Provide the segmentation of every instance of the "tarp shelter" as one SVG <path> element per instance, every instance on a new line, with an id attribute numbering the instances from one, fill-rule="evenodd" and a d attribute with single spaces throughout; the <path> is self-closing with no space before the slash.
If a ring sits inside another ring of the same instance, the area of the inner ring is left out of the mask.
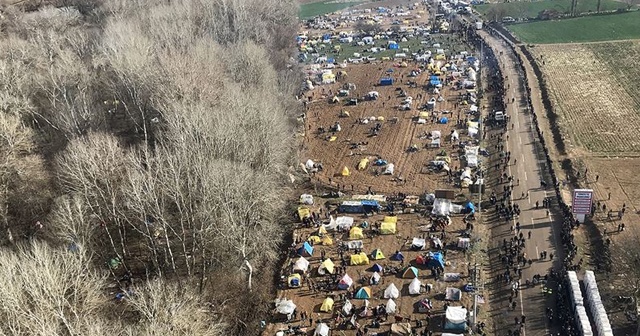
<path id="1" fill-rule="evenodd" d="M 467 327 L 467 309 L 463 307 L 457 307 L 449 306 L 446 311 L 445 316 L 445 322 L 444 329 L 452 331 L 460 331 L 464 332 Z"/>
<path id="2" fill-rule="evenodd" d="M 341 176 L 350 176 L 350 171 L 347 166 L 343 167 L 342 171 L 341 172 Z"/>
<path id="3" fill-rule="evenodd" d="M 362 205 L 364 212 L 378 212 L 381 207 L 379 204 L 377 200 L 371 199 L 365 199 L 360 201 Z"/>
<path id="4" fill-rule="evenodd" d="M 476 209 L 473 203 L 471 202 L 467 202 L 465 205 L 465 213 L 475 214 Z"/>
<path id="5" fill-rule="evenodd" d="M 317 232 L 317 235 L 320 236 L 326 235 L 328 233 L 326 228 L 323 224 L 323 226 L 320 226 Z"/>
<path id="6" fill-rule="evenodd" d="M 309 194 L 302 194 L 299 199 L 299 203 L 303 204 L 312 205 L 314 201 L 313 198 L 313 196 Z"/>
<path id="7" fill-rule="evenodd" d="M 353 225 L 354 221 L 354 217 L 342 216 L 341 216 L 336 218 L 336 223 L 338 228 L 345 230 L 350 230 Z"/>
<path id="8" fill-rule="evenodd" d="M 377 263 L 375 264 L 371 267 L 371 271 L 373 272 L 377 272 L 382 273 L 384 269 L 380 264 Z"/>
<path id="9" fill-rule="evenodd" d="M 426 245 L 426 240 L 422 238 L 414 237 L 412 240 L 411 249 L 414 250 L 423 250 Z"/>
<path id="10" fill-rule="evenodd" d="M 321 241 L 322 241 L 320 237 L 316 235 L 312 235 L 306 240 L 309 242 L 315 245 L 321 243 Z"/>
<path id="11" fill-rule="evenodd" d="M 400 295 L 400 293 L 398 289 L 395 285 L 395 284 L 392 283 L 388 285 L 384 292 L 384 298 L 389 299 L 389 298 L 394 299 L 399 297 Z"/>
<path id="12" fill-rule="evenodd" d="M 294 264 L 293 269 L 294 272 L 305 273 L 308 269 L 310 263 L 304 257 L 300 257 Z"/>
<path id="13" fill-rule="evenodd" d="M 366 169 L 369 163 L 369 159 L 367 158 L 362 158 L 358 164 L 358 170 L 362 170 L 361 171 Z"/>
<path id="14" fill-rule="evenodd" d="M 318 324 L 314 332 L 314 336 L 328 336 L 329 334 L 330 329 L 328 325 L 324 323 L 319 323 L 321 324 Z"/>
<path id="15" fill-rule="evenodd" d="M 380 78 L 379 85 L 382 86 L 388 86 L 393 85 L 393 79 L 391 78 L 382 78 L 381 80 Z"/>
<path id="16" fill-rule="evenodd" d="M 381 249 L 375 249 L 371 254 L 371 259 L 376 260 L 384 259 L 385 257 Z"/>
<path id="17" fill-rule="evenodd" d="M 387 234 L 396 234 L 397 230 L 397 226 L 396 223 L 392 222 L 382 222 L 380 228 L 380 234 L 386 235 Z"/>
<path id="18" fill-rule="evenodd" d="M 297 288 L 301 286 L 302 284 L 302 279 L 300 274 L 292 274 L 288 277 L 287 282 L 289 287 L 292 288 Z"/>
<path id="19" fill-rule="evenodd" d="M 367 255 L 363 252 L 359 253 L 361 254 L 355 254 L 351 255 L 350 260 L 350 264 L 353 265 L 368 265 L 369 263 L 369 259 Z"/>
<path id="20" fill-rule="evenodd" d="M 312 256 L 313 254 L 313 246 L 308 242 L 304 242 L 304 243 L 299 249 L 298 247 L 297 253 L 299 256 L 308 257 Z"/>
<path id="21" fill-rule="evenodd" d="M 322 262 L 318 269 L 318 273 L 321 275 L 329 274 L 333 274 L 335 271 L 335 266 L 331 259 L 327 259 L 323 262 Z"/>
<path id="22" fill-rule="evenodd" d="M 422 255 L 418 255 L 415 260 L 415 263 L 418 265 L 422 265 L 426 264 L 427 260 L 427 258 Z"/>
<path id="23" fill-rule="evenodd" d="M 334 302 L 333 298 L 327 297 L 323 302 L 320 308 L 320 311 L 323 312 L 331 312 L 333 308 Z"/>
<path id="24" fill-rule="evenodd" d="M 363 244 L 362 240 L 356 240 L 352 241 L 348 241 L 346 242 L 348 249 L 354 250 L 357 249 L 362 249 L 364 244 Z"/>
<path id="25" fill-rule="evenodd" d="M 382 173 L 385 175 L 393 175 L 394 173 L 395 165 L 391 163 L 389 163 L 386 167 L 384 172 Z"/>
<path id="26" fill-rule="evenodd" d="M 322 245 L 326 246 L 330 246 L 334 243 L 332 238 L 329 236 L 324 236 L 321 240 Z"/>
<path id="27" fill-rule="evenodd" d="M 395 43 L 389 43 L 388 48 L 388 49 L 393 50 L 399 50 L 400 48 L 399 44 Z"/>
<path id="28" fill-rule="evenodd" d="M 343 303 L 342 311 L 345 316 L 347 316 L 351 314 L 351 310 L 353 309 L 353 306 L 349 300 L 345 300 L 344 305 Z"/>
<path id="29" fill-rule="evenodd" d="M 385 309 L 386 313 L 391 314 L 395 313 L 397 308 L 397 306 L 395 302 L 391 299 L 389 299 L 386 304 Z"/>
<path id="30" fill-rule="evenodd" d="M 460 301 L 462 295 L 462 291 L 459 289 L 451 287 L 447 287 L 445 293 L 445 300 L 456 301 Z"/>
<path id="31" fill-rule="evenodd" d="M 284 299 L 276 303 L 276 312 L 283 315 L 288 315 L 286 316 L 290 319 L 291 318 L 296 307 L 292 300 L 288 300 Z"/>
<path id="32" fill-rule="evenodd" d="M 353 281 L 351 277 L 347 274 L 345 274 L 341 279 L 338 284 L 338 288 L 344 290 L 345 290 L 351 287 L 353 283 Z"/>
<path id="33" fill-rule="evenodd" d="M 352 240 L 356 240 L 363 239 L 364 237 L 363 233 L 361 228 L 357 227 L 352 227 L 349 232 L 349 239 Z"/>
<path id="34" fill-rule="evenodd" d="M 344 213 L 364 213 L 364 208 L 362 204 L 362 201 L 343 201 L 339 207 L 339 212 Z"/>
<path id="35" fill-rule="evenodd" d="M 380 159 L 376 159 L 378 160 L 374 161 L 374 165 L 379 166 L 383 166 L 387 165 L 388 162 L 386 160 Z"/>
<path id="36" fill-rule="evenodd" d="M 396 261 L 404 261 L 404 256 L 401 251 L 397 251 L 397 252 L 393 254 L 390 258 L 391 260 Z"/>
<path id="37" fill-rule="evenodd" d="M 437 76 L 430 76 L 430 78 L 429 82 L 431 86 L 435 86 L 443 84 L 442 83 L 439 77 Z"/>
<path id="38" fill-rule="evenodd" d="M 418 278 L 414 278 L 408 287 L 409 293 L 411 295 L 416 295 L 420 294 L 422 284 Z"/>
<path id="39" fill-rule="evenodd" d="M 368 287 L 361 287 L 356 293 L 354 297 L 357 299 L 370 299 L 371 297 L 371 289 Z"/>
<path id="40" fill-rule="evenodd" d="M 412 332 L 412 328 L 410 323 L 406 322 L 407 323 L 393 323 L 391 327 L 391 335 L 405 336 L 409 336 L 413 335 Z"/>
<path id="41" fill-rule="evenodd" d="M 429 256 L 427 264 L 428 267 L 437 267 L 444 268 L 445 264 L 444 262 L 444 258 L 443 254 L 439 252 L 434 252 L 436 253 L 429 253 Z"/>
<path id="42" fill-rule="evenodd" d="M 465 238 L 459 237 L 458 240 L 457 247 L 460 248 L 469 248 L 470 246 L 470 238 Z"/>
<path id="43" fill-rule="evenodd" d="M 369 284 L 372 285 L 376 285 L 380 282 L 381 278 L 381 276 L 378 272 L 374 272 L 369 280 Z"/>
<path id="44" fill-rule="evenodd" d="M 403 271 L 402 276 L 404 278 L 417 278 L 418 276 L 418 270 L 416 267 L 410 266 Z"/>
<path id="45" fill-rule="evenodd" d="M 297 209 L 299 217 L 299 218 L 301 221 L 305 218 L 310 217 L 311 213 L 309 209 L 305 206 L 301 206 Z"/>
<path id="46" fill-rule="evenodd" d="M 452 202 L 450 200 L 437 198 L 434 201 L 432 212 L 432 214 L 440 216 L 446 216 L 450 214 L 451 212 L 451 206 Z"/>

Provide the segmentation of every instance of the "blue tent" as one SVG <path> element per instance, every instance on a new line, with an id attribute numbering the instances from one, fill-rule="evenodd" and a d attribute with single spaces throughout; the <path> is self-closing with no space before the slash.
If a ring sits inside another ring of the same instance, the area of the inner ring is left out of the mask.
<path id="1" fill-rule="evenodd" d="M 363 200 L 361 201 L 364 211 L 367 212 L 376 212 L 380 210 L 380 206 L 378 202 L 375 200 Z"/>
<path id="2" fill-rule="evenodd" d="M 400 49 L 398 44 L 396 43 L 390 43 L 388 47 L 391 50 L 398 50 Z"/>
<path id="3" fill-rule="evenodd" d="M 371 297 L 371 290 L 367 287 L 361 287 L 356 293 L 355 295 L 355 299 L 370 299 Z"/>
<path id="4" fill-rule="evenodd" d="M 331 64 L 335 63 L 335 59 L 333 58 L 328 58 L 327 61 L 327 63 Z"/>
<path id="5" fill-rule="evenodd" d="M 467 202 L 465 205 L 465 209 L 467 213 L 469 213 L 474 214 L 476 210 L 474 204 L 471 202 Z"/>
<path id="6" fill-rule="evenodd" d="M 380 79 L 379 85 L 384 86 L 394 85 L 393 84 L 393 79 L 391 78 L 384 78 Z"/>
<path id="7" fill-rule="evenodd" d="M 394 69 L 390 68 L 385 71 L 388 73 L 393 73 L 394 71 Z"/>
<path id="8" fill-rule="evenodd" d="M 330 40 L 332 36 L 330 35 L 332 34 L 323 34 L 322 39 L 323 40 Z"/>
<path id="9" fill-rule="evenodd" d="M 339 206 L 338 211 L 341 213 L 364 213 L 365 209 L 361 201 L 345 201 Z"/>
<path id="10" fill-rule="evenodd" d="M 375 264 L 371 267 L 371 271 L 374 272 L 379 272 L 379 273 L 383 271 L 383 267 L 380 265 L 376 263 L 377 264 Z"/>
<path id="11" fill-rule="evenodd" d="M 443 254 L 439 252 L 434 252 L 436 253 L 429 253 L 428 258 L 429 256 L 427 263 L 427 267 L 437 267 L 444 268 L 445 264 L 444 262 L 444 258 Z"/>
<path id="12" fill-rule="evenodd" d="M 388 162 L 386 160 L 378 159 L 374 162 L 374 165 L 379 166 L 384 166 L 388 164 Z"/>
<path id="13" fill-rule="evenodd" d="M 391 260 L 398 261 L 404 261 L 404 255 L 399 251 L 395 252 L 390 258 Z"/>
<path id="14" fill-rule="evenodd" d="M 297 254 L 304 257 L 304 256 L 309 257 L 313 255 L 313 246 L 310 245 L 309 242 L 305 242 L 297 251 Z"/>
<path id="15" fill-rule="evenodd" d="M 448 118 L 446 117 L 442 117 L 439 121 L 440 124 L 447 124 L 448 122 Z"/>
<path id="16" fill-rule="evenodd" d="M 472 63 L 476 62 L 477 60 L 477 58 L 472 56 L 470 56 L 466 58 L 467 62 Z"/>
<path id="17" fill-rule="evenodd" d="M 441 81 L 438 79 L 431 79 L 429 83 L 430 83 L 431 86 L 436 86 L 441 84 Z"/>

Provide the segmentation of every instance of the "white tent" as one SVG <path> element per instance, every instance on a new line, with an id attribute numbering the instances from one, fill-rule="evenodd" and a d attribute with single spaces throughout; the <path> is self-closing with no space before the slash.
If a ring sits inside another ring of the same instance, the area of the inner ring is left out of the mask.
<path id="1" fill-rule="evenodd" d="M 314 167 L 315 163 L 310 159 L 308 159 L 305 164 L 305 167 L 308 169 L 312 169 Z"/>
<path id="2" fill-rule="evenodd" d="M 353 306 L 349 300 L 346 300 L 342 308 L 342 312 L 347 316 L 351 314 L 351 309 L 352 311 Z"/>
<path id="3" fill-rule="evenodd" d="M 390 314 L 392 314 L 396 312 L 397 306 L 395 302 L 391 299 L 390 298 L 387 302 L 386 307 L 386 312 Z"/>
<path id="4" fill-rule="evenodd" d="M 299 203 L 303 204 L 312 205 L 314 202 L 313 196 L 309 194 L 303 194 L 300 196 Z"/>
<path id="5" fill-rule="evenodd" d="M 345 230 L 349 230 L 352 226 L 354 222 L 354 218 L 353 217 L 341 216 L 342 217 L 337 217 L 336 222 L 337 226 L 342 229 Z"/>
<path id="6" fill-rule="evenodd" d="M 459 135 L 457 131 L 455 129 L 451 134 L 451 141 L 455 141 L 459 140 Z"/>
<path id="7" fill-rule="evenodd" d="M 290 318 L 296 308 L 296 305 L 292 302 L 294 301 L 284 299 L 276 303 L 276 311 L 280 314 L 287 315 L 289 319 Z"/>
<path id="8" fill-rule="evenodd" d="M 446 311 L 446 321 L 455 324 L 460 324 L 466 322 L 467 318 L 467 309 L 463 307 L 457 307 L 449 306 Z"/>
<path id="9" fill-rule="evenodd" d="M 379 273 L 378 272 L 374 272 L 369 281 L 370 286 L 371 285 L 375 285 L 379 283 L 381 279 L 381 277 Z"/>
<path id="10" fill-rule="evenodd" d="M 328 325 L 324 323 L 321 323 L 317 325 L 317 326 L 314 333 L 314 336 L 327 336 L 329 335 L 329 331 L 330 329 Z"/>
<path id="11" fill-rule="evenodd" d="M 303 273 L 307 271 L 310 263 L 304 257 L 300 257 L 294 264 L 293 268 L 294 272 L 296 271 L 303 272 Z"/>
<path id="12" fill-rule="evenodd" d="M 412 241 L 411 248 L 413 249 L 417 249 L 421 250 L 424 248 L 426 244 L 426 240 L 422 238 L 414 237 Z"/>
<path id="13" fill-rule="evenodd" d="M 398 289 L 395 285 L 395 284 L 392 283 L 385 289 L 384 294 L 384 298 L 390 299 L 394 299 L 399 297 L 400 293 Z"/>
<path id="14" fill-rule="evenodd" d="M 433 214 L 440 216 L 446 216 L 450 214 L 451 210 L 451 204 L 452 204 L 450 200 L 438 198 L 434 200 L 434 202 L 432 211 L 432 215 Z"/>
<path id="15" fill-rule="evenodd" d="M 391 163 L 389 163 L 386 167 L 385 172 L 384 170 L 383 174 L 388 175 L 393 175 L 395 166 Z"/>
<path id="16" fill-rule="evenodd" d="M 422 284 L 418 278 L 414 278 L 408 287 L 410 296 L 411 295 L 416 295 L 420 294 L 420 292 Z"/>
<path id="17" fill-rule="evenodd" d="M 353 284 L 353 281 L 351 277 L 347 274 L 345 274 L 341 279 L 339 283 L 339 287 L 342 288 L 346 289 L 350 288 Z"/>
<path id="18" fill-rule="evenodd" d="M 363 241 L 361 240 L 355 240 L 351 241 L 347 241 L 347 247 L 350 249 L 362 249 L 363 247 Z"/>

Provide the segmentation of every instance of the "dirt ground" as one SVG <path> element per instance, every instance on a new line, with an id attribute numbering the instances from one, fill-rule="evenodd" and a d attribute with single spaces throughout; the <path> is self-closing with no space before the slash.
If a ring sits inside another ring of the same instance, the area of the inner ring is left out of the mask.
<path id="1" fill-rule="evenodd" d="M 384 63 L 353 65 L 348 70 L 348 79 L 342 83 L 318 87 L 310 95 L 316 100 L 309 105 L 307 130 L 302 157 L 324 164 L 324 170 L 315 176 L 318 181 L 349 191 L 366 192 L 370 185 L 374 192 L 387 194 L 399 191 L 411 194 L 420 194 L 440 188 L 450 187 L 445 174 L 428 173 L 427 165 L 443 150 L 453 158 L 451 168 L 460 167 L 456 153 L 453 153 L 449 135 L 456 127 L 457 121 L 464 122 L 465 114 L 461 111 L 469 106 L 456 106 L 457 97 L 462 91 L 457 91 L 450 87 L 445 88 L 440 92 L 445 101 L 437 103 L 436 110 L 451 112 L 441 115 L 451 118 L 448 124 L 433 123 L 429 118 L 427 124 L 419 125 L 414 122 L 414 117 L 418 116 L 417 108 L 434 96 L 422 88 L 430 76 L 426 71 L 416 78 L 408 78 L 409 72 L 416 67 L 399 68 L 391 62 Z M 346 82 L 357 84 L 356 96 L 362 96 L 373 90 L 380 92 L 380 99 L 373 101 L 364 101 L 355 106 L 345 106 L 341 103 L 328 104 L 329 92 L 334 94 Z M 370 165 L 363 171 L 357 170 L 357 166 L 362 158 L 368 158 L 372 163 L 377 157 L 395 165 L 395 176 L 374 174 L 382 168 Z M 443 148 L 424 148 L 429 141 L 420 137 L 435 130 L 441 131 L 443 138 Z M 399 98 L 396 88 L 401 88 L 414 98 L 413 111 L 400 111 L 397 107 L 404 98 Z M 364 125 L 357 122 L 358 118 L 383 117 L 382 128 L 377 136 L 370 136 L 369 131 L 375 122 Z M 342 131 L 335 134 L 337 139 L 331 142 L 325 140 L 329 134 L 316 132 L 320 126 L 326 128 L 338 121 L 342 127 Z M 387 69 L 394 69 L 392 75 L 396 84 L 389 86 L 376 86 L 380 78 L 387 76 Z M 351 172 L 351 176 L 338 176 L 345 165 Z M 411 88 L 405 83 L 411 79 L 418 83 L 418 88 Z M 408 152 L 407 149 L 414 144 L 420 148 L 417 152 Z M 350 148 L 352 143 L 368 143 L 357 148 Z M 350 117 L 340 117 L 340 111 L 349 111 Z M 397 123 L 392 122 L 393 117 L 398 119 Z M 461 134 L 466 131 L 458 129 Z"/>

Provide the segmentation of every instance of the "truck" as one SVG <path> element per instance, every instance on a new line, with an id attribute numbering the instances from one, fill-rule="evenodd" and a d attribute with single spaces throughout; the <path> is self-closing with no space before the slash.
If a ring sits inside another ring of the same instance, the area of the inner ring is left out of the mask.
<path id="1" fill-rule="evenodd" d="M 494 119 L 497 121 L 504 121 L 506 117 L 506 116 L 503 111 L 496 111 L 494 115 Z"/>

